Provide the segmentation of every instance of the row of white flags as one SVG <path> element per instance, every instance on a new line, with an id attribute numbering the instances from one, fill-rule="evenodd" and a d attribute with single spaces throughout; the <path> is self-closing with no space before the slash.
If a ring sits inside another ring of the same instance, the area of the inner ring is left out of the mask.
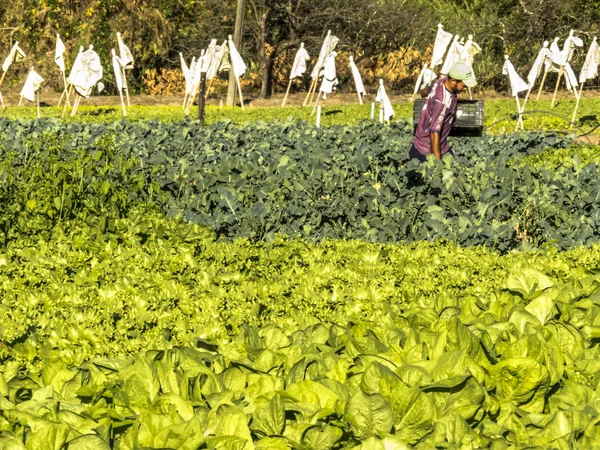
<path id="1" fill-rule="evenodd" d="M 516 96 L 521 92 L 530 90 L 535 84 L 542 72 L 564 72 L 567 88 L 573 91 L 576 96 L 578 96 L 576 89 L 579 85 L 597 77 L 600 58 L 600 49 L 597 42 L 597 38 L 595 36 L 589 48 L 583 65 L 579 77 L 576 76 L 570 63 L 572 59 L 574 52 L 577 47 L 583 47 L 583 41 L 574 35 L 572 30 L 563 44 L 562 50 L 558 44 L 559 38 L 555 38 L 551 45 L 548 47 L 548 41 L 544 42 L 542 49 L 539 52 L 527 76 L 527 81 L 524 81 L 517 73 L 507 55 L 503 68 L 503 74 L 508 75 L 511 88 L 512 96 Z"/>
<path id="2" fill-rule="evenodd" d="M 190 95 L 197 91 L 201 80 L 201 73 L 206 73 L 206 80 L 212 80 L 219 73 L 232 69 L 236 78 L 240 78 L 245 74 L 247 67 L 235 45 L 231 36 L 219 46 L 216 39 L 212 40 L 207 49 L 203 50 L 201 54 L 197 59 L 193 57 L 189 66 L 186 62 L 181 52 L 180 55 L 180 61 L 186 85 L 186 95 Z"/>
<path id="3" fill-rule="evenodd" d="M 432 54 L 431 62 L 423 67 L 417 80 L 413 94 L 416 95 L 421 89 L 430 85 L 437 77 L 434 71 L 435 67 L 441 66 L 440 73 L 446 76 L 453 64 L 461 62 L 467 64 L 472 67 L 475 56 L 481 52 L 481 47 L 473 40 L 473 36 L 469 35 L 466 42 L 458 36 L 444 30 L 442 24 L 438 24 L 438 28 L 435 39 Z"/>
<path id="4" fill-rule="evenodd" d="M 85 52 L 81 46 L 68 77 L 65 78 L 81 96 L 88 97 L 95 86 L 102 90 L 101 80 L 103 71 L 99 56 L 91 45 Z M 113 52 L 113 63 L 115 74 L 115 80 L 119 90 L 125 86 L 122 69 L 132 69 L 134 61 L 130 49 L 125 45 L 118 32 L 118 39 L 119 57 Z M 30 101 L 34 101 L 35 94 L 39 89 L 44 79 L 31 67 L 20 95 Z M 27 56 L 16 41 L 2 65 L 3 72 L 7 72 L 13 63 L 23 59 Z M 60 71 L 64 74 L 66 70 L 65 63 L 66 46 L 57 33 L 54 60 Z"/>

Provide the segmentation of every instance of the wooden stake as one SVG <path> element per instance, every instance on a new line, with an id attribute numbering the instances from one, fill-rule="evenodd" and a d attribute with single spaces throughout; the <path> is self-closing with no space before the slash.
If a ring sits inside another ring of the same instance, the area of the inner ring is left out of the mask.
<path id="1" fill-rule="evenodd" d="M 360 92 L 357 92 L 359 100 L 360 105 L 362 105 L 363 104 L 362 97 Z"/>
<path id="2" fill-rule="evenodd" d="M 317 128 L 320 128 L 321 118 L 321 108 L 320 104 L 317 108 L 317 112 L 316 125 Z"/>
<path id="3" fill-rule="evenodd" d="M 126 79 L 125 68 L 121 68 L 122 72 L 123 84 L 126 95 L 127 100 L 127 104 L 130 108 L 130 99 L 127 82 Z"/>
<path id="4" fill-rule="evenodd" d="M 583 84 L 582 82 L 580 88 L 573 114 L 571 123 L 571 127 L 573 127 L 575 121 L 578 108 L 582 94 L 584 82 Z"/>
<path id="5" fill-rule="evenodd" d="M 216 75 L 214 77 L 208 81 L 208 85 L 206 89 L 205 98 L 207 98 L 209 94 L 212 84 Z"/>
<path id="6" fill-rule="evenodd" d="M 318 107 L 321 96 L 321 92 L 319 92 L 318 94 L 317 92 L 317 97 L 312 111 L 311 113 L 311 117 L 316 111 L 317 107 Z"/>
<path id="7" fill-rule="evenodd" d="M 541 84 L 540 85 L 536 99 L 537 102 L 539 99 L 545 83 L 548 72 L 549 71 L 545 69 Z"/>
<path id="8" fill-rule="evenodd" d="M 312 102 L 313 97 L 315 94 L 315 92 L 318 96 L 320 93 L 320 92 L 318 89 L 318 77 L 315 81 L 314 87 L 312 93 L 311 91 L 309 102 L 309 106 Z"/>
<path id="9" fill-rule="evenodd" d="M 63 78 L 63 85 L 64 87 L 58 102 L 57 107 L 61 107 L 60 106 L 62 102 L 63 98 L 65 98 L 68 93 L 68 84 L 66 80 L 66 76 L 64 72 L 65 71 L 61 71 Z"/>
<path id="10" fill-rule="evenodd" d="M 118 89 L 120 97 L 121 104 L 122 106 L 123 116 L 126 117 L 127 115 L 124 101 L 122 89 Z"/>
<path id="11" fill-rule="evenodd" d="M 73 89 L 74 89 L 72 84 L 70 84 L 69 89 L 67 93 L 67 96 L 66 103 L 69 105 L 67 106 L 71 106 L 70 99 L 71 93 L 72 95 Z"/>
<path id="12" fill-rule="evenodd" d="M 3 72 L 2 76 L 0 78 L 0 87 L 1 87 L 6 75 L 6 72 Z M 6 109 L 3 99 L 0 91 L 0 100 L 3 109 Z"/>
<path id="13" fill-rule="evenodd" d="M 59 99 L 59 101 L 57 105 L 57 107 L 60 107 L 61 102 L 62 104 L 62 99 L 63 99 L 65 95 L 65 91 L 63 90 Z"/>
<path id="14" fill-rule="evenodd" d="M 290 79 L 288 85 L 283 101 L 281 106 L 284 107 L 286 102 L 287 101 L 290 90 L 292 83 L 292 79 Z"/>
<path id="15" fill-rule="evenodd" d="M 236 77 L 236 81 L 240 97 L 240 101 L 242 110 L 244 113 L 244 103 L 242 93 L 241 86 L 239 78 Z"/>
<path id="16" fill-rule="evenodd" d="M 371 103 L 371 112 L 370 119 L 373 120 L 374 120 L 375 116 L 375 103 Z"/>
<path id="17" fill-rule="evenodd" d="M 37 117 L 39 120 L 40 116 L 40 105 L 39 92 L 39 88 L 36 92 L 37 102 Z"/>
<path id="18" fill-rule="evenodd" d="M 561 66 L 561 69 L 559 71 L 556 85 L 552 100 L 551 107 L 552 108 L 554 108 L 555 100 L 559 85 L 561 78 L 563 74 L 563 69 Z"/>
<path id="19" fill-rule="evenodd" d="M 470 88 L 470 87 L 467 86 L 467 88 L 469 95 L 470 100 L 472 100 L 472 92 Z"/>
<path id="20" fill-rule="evenodd" d="M 316 84 L 316 79 L 313 79 L 310 86 L 302 106 L 305 107 L 307 104 L 310 96 L 313 89 Z"/>
<path id="21" fill-rule="evenodd" d="M 200 83 L 200 89 L 198 101 L 198 119 L 200 124 L 203 128 L 205 121 L 205 111 L 206 89 L 206 73 L 201 71 L 200 78 L 201 76 Z"/>
<path id="22" fill-rule="evenodd" d="M 68 93 L 67 88 L 68 90 L 68 84 L 66 79 L 66 75 L 64 71 L 62 71 L 64 87 L 64 91 L 62 91 L 66 94 L 69 94 Z M 69 102 L 69 100 L 68 95 L 66 97 L 66 101 Z"/>
<path id="23" fill-rule="evenodd" d="M 81 95 L 78 95 L 73 104 L 73 108 L 71 112 L 71 117 L 75 116 L 76 113 L 82 97 Z"/>
<path id="24" fill-rule="evenodd" d="M 516 132 L 520 124 L 521 127 L 521 130 L 524 130 L 524 127 L 522 117 L 522 111 L 518 95 L 518 93 L 515 98 L 516 100 L 517 108 L 519 115 L 519 117 L 516 124 L 515 131 Z"/>
<path id="25" fill-rule="evenodd" d="M 22 103 L 23 97 L 24 96 L 20 95 L 20 99 L 17 106 L 20 107 Z"/>

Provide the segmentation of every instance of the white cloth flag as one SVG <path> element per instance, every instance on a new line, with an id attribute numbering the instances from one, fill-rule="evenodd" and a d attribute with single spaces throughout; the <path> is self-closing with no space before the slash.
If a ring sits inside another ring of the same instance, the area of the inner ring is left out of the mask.
<path id="1" fill-rule="evenodd" d="M 35 101 L 35 93 L 40 89 L 41 85 L 44 80 L 32 67 L 27 77 L 24 85 L 20 93 L 21 96 L 32 102 Z"/>
<path id="2" fill-rule="evenodd" d="M 185 92 L 187 93 L 191 92 L 191 85 L 190 70 L 181 52 L 179 53 L 181 66 L 185 81 Z"/>
<path id="3" fill-rule="evenodd" d="M 550 46 L 550 57 L 552 61 L 553 64 L 561 66 L 564 64 L 562 60 L 562 54 L 561 50 L 558 45 L 558 41 L 559 39 L 560 38 L 556 37 Z M 558 71 L 558 67 L 551 67 L 550 71 Z"/>
<path id="4" fill-rule="evenodd" d="M 444 55 L 449 45 L 452 40 L 453 35 L 451 33 L 447 32 L 442 29 L 442 24 L 438 24 L 438 29 L 435 40 L 434 45 L 431 64 L 430 66 L 432 70 L 436 66 L 442 64 Z"/>
<path id="5" fill-rule="evenodd" d="M 331 34 L 331 31 L 329 31 L 323 43 L 316 63 L 311 73 L 311 77 L 314 81 L 319 76 L 327 58 L 334 50 L 339 40 L 337 37 Z"/>
<path id="6" fill-rule="evenodd" d="M 11 49 L 9 54 L 3 62 L 2 69 L 5 73 L 8 70 L 13 62 L 17 62 L 21 60 L 27 56 L 22 49 L 18 46 L 18 42 L 17 40 Z"/>
<path id="7" fill-rule="evenodd" d="M 564 68 L 566 75 L 566 81 L 567 87 L 569 90 L 573 90 L 576 96 L 577 96 L 575 89 L 579 84 L 576 76 L 574 71 L 569 63 L 567 63 L 564 67 Z"/>
<path id="8" fill-rule="evenodd" d="M 192 92 L 192 94 L 196 88 L 200 85 L 202 69 L 204 65 L 205 56 L 205 52 L 206 51 L 202 50 L 202 54 L 196 61 L 194 66 L 191 70 Z"/>
<path id="9" fill-rule="evenodd" d="M 228 43 L 230 57 L 231 61 L 231 65 L 234 74 L 236 78 L 242 77 L 245 73 L 247 68 L 232 39 L 230 35 Z"/>
<path id="10" fill-rule="evenodd" d="M 350 66 L 354 80 L 357 92 L 361 94 L 366 95 L 366 90 L 365 90 L 361 75 L 354 61 L 352 55 L 350 58 Z"/>
<path id="11" fill-rule="evenodd" d="M 189 67 L 189 83 L 186 83 L 186 94 L 191 94 L 193 90 L 193 88 L 195 84 L 195 78 L 197 62 L 195 57 L 192 57 L 192 60 Z"/>
<path id="12" fill-rule="evenodd" d="M 122 73 L 122 64 L 114 49 L 112 49 L 112 62 L 115 80 L 115 82 L 119 91 L 122 91 L 124 86 L 123 82 Z"/>
<path id="13" fill-rule="evenodd" d="M 568 61 L 572 58 L 575 47 L 584 45 L 580 38 L 573 36 L 573 31 L 571 31 L 570 35 L 565 42 L 562 50 L 559 48 L 558 43 L 559 38 L 555 38 L 553 42 L 550 46 L 551 57 L 553 65 L 550 70 L 556 72 L 562 68 L 566 74 L 565 79 L 568 90 L 574 90 L 578 85 L 577 77 Z"/>
<path id="14" fill-rule="evenodd" d="M 573 35 L 575 31 L 571 30 L 569 36 L 565 41 L 563 45 L 562 56 L 562 60 L 566 63 L 570 63 L 576 47 L 583 47 L 583 41 L 579 38 Z"/>
<path id="15" fill-rule="evenodd" d="M 437 77 L 437 75 L 425 65 L 420 73 L 415 86 L 414 93 L 416 95 L 422 89 L 429 86 Z"/>
<path id="16" fill-rule="evenodd" d="M 477 43 L 473 41 L 473 36 L 469 35 L 467 41 L 461 51 L 460 61 L 472 67 L 474 61 L 474 57 L 481 52 L 481 47 Z"/>
<path id="17" fill-rule="evenodd" d="M 596 78 L 598 74 L 598 68 L 600 61 L 600 48 L 598 45 L 596 36 L 594 38 L 588 50 L 585 61 L 580 73 L 579 80 L 580 83 L 583 83 L 588 80 Z"/>
<path id="18" fill-rule="evenodd" d="M 219 66 L 218 71 L 219 72 L 229 71 L 231 69 L 230 58 L 230 50 L 227 41 L 224 41 L 224 42 L 221 47 L 223 50 L 221 58 L 221 61 Z"/>
<path id="19" fill-rule="evenodd" d="M 224 56 L 227 51 L 227 42 L 225 41 L 221 46 L 215 45 L 215 49 L 213 58 L 212 58 L 207 71 L 207 80 L 213 79 L 217 74 L 219 72 L 226 69 L 220 69 L 224 62 Z"/>
<path id="20" fill-rule="evenodd" d="M 207 74 L 213 65 L 214 67 L 215 60 L 217 56 L 217 39 L 212 39 L 209 45 L 206 50 L 204 57 L 202 66 L 201 71 Z"/>
<path id="21" fill-rule="evenodd" d="M 54 60 L 57 65 L 61 71 L 61 72 L 65 72 L 65 64 L 64 55 L 66 48 L 62 40 L 61 39 L 59 33 L 56 36 L 56 46 Z"/>
<path id="22" fill-rule="evenodd" d="M 289 79 L 292 80 L 303 76 L 307 69 L 307 62 L 310 58 L 310 57 L 304 46 L 304 43 L 301 43 L 301 45 L 295 56 L 293 65 L 290 74 Z"/>
<path id="23" fill-rule="evenodd" d="M 449 49 L 442 67 L 440 73 L 447 75 L 450 69 L 455 63 L 460 61 L 462 53 L 463 48 L 463 44 L 459 43 L 459 37 L 460 36 L 456 35 Z"/>
<path id="24" fill-rule="evenodd" d="M 81 62 L 81 57 L 83 53 L 83 46 L 80 46 L 78 54 L 74 62 L 67 80 L 70 84 L 73 84 L 73 79 L 75 75 L 76 71 L 76 69 L 79 70 L 80 60 Z"/>
<path id="25" fill-rule="evenodd" d="M 550 51 L 548 48 L 548 41 L 545 41 L 542 48 L 539 52 L 534 63 L 527 76 L 527 79 L 530 86 L 534 85 L 541 72 L 543 66 L 545 66 L 547 71 L 550 67 L 551 61 L 551 56 Z"/>
<path id="26" fill-rule="evenodd" d="M 511 87 L 512 95 L 514 97 L 518 96 L 518 93 L 529 90 L 529 86 L 517 73 L 514 67 L 508 58 L 508 56 L 505 56 L 505 62 L 502 71 L 503 75 L 508 75 Z"/>
<path id="27" fill-rule="evenodd" d="M 338 83 L 336 72 L 335 58 L 337 54 L 334 50 L 328 57 L 325 63 L 323 70 L 323 78 L 322 83 L 320 88 L 320 92 L 327 94 L 333 92 L 333 87 L 337 85 Z"/>
<path id="28" fill-rule="evenodd" d="M 72 71 L 70 75 L 69 80 L 73 85 L 78 94 L 84 97 L 89 97 L 94 86 L 96 86 L 102 77 L 103 73 L 103 69 L 100 60 L 99 55 L 94 51 L 92 45 L 88 50 L 80 53 L 78 56 L 77 64 L 73 66 Z"/>
<path id="29" fill-rule="evenodd" d="M 125 44 L 122 38 L 120 33 L 117 33 L 117 37 L 119 50 L 119 59 L 121 64 L 123 68 L 128 69 L 132 69 L 134 65 L 134 60 L 130 50 Z"/>
<path id="30" fill-rule="evenodd" d="M 383 112 L 384 118 L 387 122 L 394 115 L 394 111 L 390 100 L 387 94 L 382 80 L 380 80 L 380 85 L 378 89 L 376 97 L 376 101 L 381 103 L 383 107 Z"/>

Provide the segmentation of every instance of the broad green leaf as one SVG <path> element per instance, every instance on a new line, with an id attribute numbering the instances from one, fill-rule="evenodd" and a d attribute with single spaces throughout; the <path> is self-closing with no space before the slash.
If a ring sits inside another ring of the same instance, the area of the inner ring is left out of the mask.
<path id="1" fill-rule="evenodd" d="M 256 442 L 255 446 L 256 450 L 291 450 L 291 446 L 285 438 L 281 437 L 265 437 Z"/>
<path id="2" fill-rule="evenodd" d="M 537 291 L 542 291 L 554 285 L 554 284 L 550 278 L 538 271 L 526 268 L 519 271 L 519 272 L 510 274 L 506 282 L 506 288 L 512 292 L 520 295 L 526 299 L 528 298 Z"/>
<path id="3" fill-rule="evenodd" d="M 554 314 L 554 300 L 547 294 L 542 294 L 530 302 L 525 308 L 531 314 L 538 318 L 542 325 L 545 325 L 547 321 L 551 319 Z"/>
<path id="4" fill-rule="evenodd" d="M 27 450 L 27 447 L 23 444 L 22 440 L 12 435 L 2 434 L 0 437 L 0 448 L 7 450 Z"/>
<path id="5" fill-rule="evenodd" d="M 68 442 L 68 450 L 110 450 L 109 444 L 97 435 L 93 434 L 80 436 Z"/>
<path id="6" fill-rule="evenodd" d="M 234 437 L 246 442 L 244 449 L 249 450 L 253 449 L 252 439 L 248 424 L 249 419 L 241 408 L 231 405 L 221 405 L 215 412 L 211 412 L 209 419 L 209 428 L 216 437 Z M 236 438 L 235 442 L 239 442 Z"/>
<path id="7" fill-rule="evenodd" d="M 536 361 L 529 358 L 515 358 L 503 360 L 493 367 L 491 372 L 497 391 L 496 395 L 500 399 L 513 401 L 523 409 L 527 411 L 537 413 L 542 412 L 545 404 L 545 396 L 549 388 L 550 380 L 549 374 L 547 369 Z"/>
<path id="8" fill-rule="evenodd" d="M 28 424 L 31 428 L 31 433 L 28 437 L 25 443 L 28 450 L 61 450 L 65 443 L 70 429 L 65 425 L 52 422 L 40 419 L 36 419 L 28 421 Z"/>
<path id="9" fill-rule="evenodd" d="M 309 450 L 326 450 L 330 449 L 339 441 L 343 434 L 343 432 L 340 428 L 324 424 L 322 425 L 316 425 L 308 429 L 303 436 L 303 443 Z"/>
<path id="10" fill-rule="evenodd" d="M 387 401 L 380 394 L 368 394 L 358 391 L 351 398 L 347 405 L 345 413 L 346 419 L 350 424 L 355 435 L 360 439 L 365 439 L 373 435 L 381 436 L 390 433 L 393 426 L 394 425 L 392 411 Z"/>
<path id="11" fill-rule="evenodd" d="M 372 436 L 364 441 L 358 446 L 354 447 L 353 450 L 408 450 L 409 448 L 403 441 L 398 438 L 394 436 L 388 436 L 382 439 Z"/>
<path id="12" fill-rule="evenodd" d="M 156 397 L 160 390 L 160 383 L 155 362 L 149 361 L 142 357 L 138 357 L 132 365 L 123 369 L 119 372 L 119 376 L 124 380 L 124 393 L 126 394 L 129 406 L 141 413 Z"/>
<path id="13" fill-rule="evenodd" d="M 398 389 L 388 394 L 388 398 L 393 414 L 393 418 L 397 436 L 404 441 L 411 444 L 416 442 L 432 430 L 434 422 L 436 418 L 436 412 L 430 398 L 418 388 L 407 388 L 403 389 Z"/>
<path id="14" fill-rule="evenodd" d="M 254 432 L 258 432 L 265 436 L 282 435 L 285 427 L 285 409 L 283 401 L 279 395 L 274 395 L 269 402 L 258 403 L 252 415 L 252 423 L 251 427 Z"/>

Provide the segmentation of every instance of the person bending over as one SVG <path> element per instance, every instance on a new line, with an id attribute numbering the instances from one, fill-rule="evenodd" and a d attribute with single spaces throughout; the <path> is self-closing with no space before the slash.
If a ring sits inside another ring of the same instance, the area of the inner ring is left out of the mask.
<path id="1" fill-rule="evenodd" d="M 471 66 L 463 63 L 457 63 L 450 67 L 448 75 L 439 79 L 430 87 L 423 89 L 420 93 L 423 98 L 427 97 L 425 104 L 418 123 L 409 153 L 409 157 L 424 161 L 428 155 L 433 154 L 437 160 L 441 160 L 442 156 L 451 150 L 447 141 L 456 116 L 457 104 L 457 95 L 464 91 L 466 87 L 474 87 L 477 83 Z"/>

